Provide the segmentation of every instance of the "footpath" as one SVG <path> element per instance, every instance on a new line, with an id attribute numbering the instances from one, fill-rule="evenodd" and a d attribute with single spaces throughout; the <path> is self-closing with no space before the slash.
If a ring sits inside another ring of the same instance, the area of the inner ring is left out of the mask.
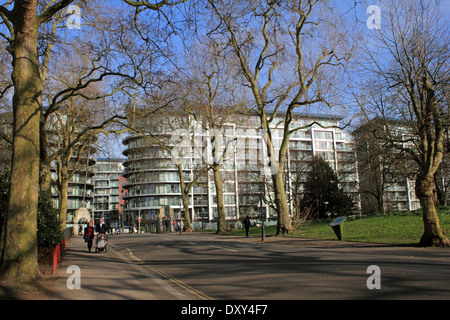
<path id="1" fill-rule="evenodd" d="M 95 253 L 95 242 L 92 251 L 88 252 L 87 245 L 82 237 L 77 236 L 71 238 L 66 245 L 66 249 L 58 269 L 58 277 L 53 289 L 53 300 L 187 300 L 195 300 L 195 297 L 188 296 L 186 292 L 178 290 L 167 280 L 158 278 L 126 252 L 116 249 L 109 244 L 107 252 Z"/>

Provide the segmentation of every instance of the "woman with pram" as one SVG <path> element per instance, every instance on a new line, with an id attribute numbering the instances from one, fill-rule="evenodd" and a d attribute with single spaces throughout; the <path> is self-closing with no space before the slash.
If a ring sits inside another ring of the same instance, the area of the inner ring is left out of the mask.
<path id="1" fill-rule="evenodd" d="M 107 239 L 108 229 L 107 225 L 103 223 L 103 219 L 101 218 L 100 218 L 98 223 L 95 228 L 95 232 L 97 233 L 96 248 L 96 252 L 107 252 L 107 247 L 106 249 L 107 243 Z"/>

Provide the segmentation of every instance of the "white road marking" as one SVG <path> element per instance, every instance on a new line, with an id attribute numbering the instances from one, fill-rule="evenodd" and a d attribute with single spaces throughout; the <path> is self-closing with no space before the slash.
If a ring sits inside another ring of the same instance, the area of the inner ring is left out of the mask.
<path id="1" fill-rule="evenodd" d="M 226 248 L 221 247 L 217 246 L 210 245 L 210 247 L 217 248 L 217 249 L 221 249 L 233 252 L 238 252 L 237 250 Z"/>

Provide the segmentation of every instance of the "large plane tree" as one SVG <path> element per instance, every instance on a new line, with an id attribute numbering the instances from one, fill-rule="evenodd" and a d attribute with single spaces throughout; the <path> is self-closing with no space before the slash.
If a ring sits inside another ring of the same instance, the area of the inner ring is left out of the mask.
<path id="1" fill-rule="evenodd" d="M 39 183 L 39 155 L 40 151 L 39 130 L 39 124 L 42 105 L 43 81 L 40 74 L 40 67 L 38 53 L 38 35 L 40 26 L 50 20 L 55 14 L 69 5 L 74 0 L 49 1 L 45 4 L 36 0 L 23 1 L 18 0 L 12 5 L 10 1 L 0 6 L 0 15 L 3 21 L 4 31 L 2 35 L 8 42 L 7 49 L 12 58 L 12 71 L 11 78 L 14 86 L 13 107 L 13 125 L 12 160 L 8 209 L 3 226 L 4 228 L 1 241 L 1 260 L 0 271 L 4 279 L 21 279 L 26 280 L 34 277 L 38 274 L 37 255 L 37 215 Z"/>
<path id="2" fill-rule="evenodd" d="M 425 246 L 449 246 L 449 241 L 442 232 L 436 209 L 436 194 L 435 175 L 440 166 L 445 154 L 444 145 L 445 132 L 449 129 L 450 122 L 448 104 L 450 66 L 448 20 L 443 17 L 439 1 L 402 0 L 383 2 L 381 28 L 364 37 L 369 40 L 366 49 L 366 56 L 370 58 L 364 61 L 364 67 L 369 73 L 371 78 L 375 77 L 383 83 L 384 98 L 373 100 L 364 107 L 364 112 L 370 113 L 369 105 L 375 114 L 385 120 L 385 127 L 390 135 L 381 137 L 389 141 L 393 147 L 403 152 L 405 158 L 415 162 L 418 168 L 415 183 L 415 192 L 420 201 L 423 213 L 424 232 L 419 243 Z M 403 129 L 403 134 L 398 133 Z"/>

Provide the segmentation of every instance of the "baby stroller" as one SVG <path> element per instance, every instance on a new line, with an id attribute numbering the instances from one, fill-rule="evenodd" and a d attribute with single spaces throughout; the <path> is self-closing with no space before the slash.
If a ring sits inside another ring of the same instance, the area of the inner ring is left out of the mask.
<path id="1" fill-rule="evenodd" d="M 107 252 L 107 242 L 106 235 L 104 234 L 100 234 L 97 236 L 96 247 L 95 251 L 96 253 L 101 252 Z"/>

